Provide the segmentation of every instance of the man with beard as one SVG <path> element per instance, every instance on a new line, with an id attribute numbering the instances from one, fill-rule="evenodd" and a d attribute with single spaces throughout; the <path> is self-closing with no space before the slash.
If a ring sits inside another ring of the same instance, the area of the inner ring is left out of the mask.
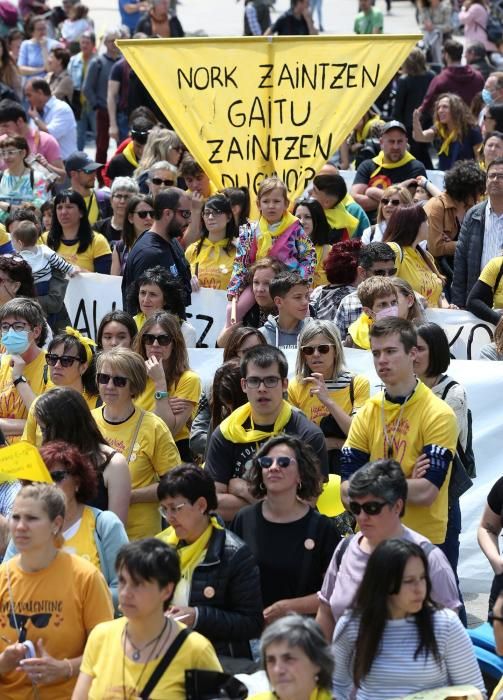
<path id="1" fill-rule="evenodd" d="M 70 188 L 74 191 L 82 195 L 86 204 L 89 221 L 92 227 L 98 220 L 107 218 L 112 215 L 112 210 L 109 193 L 103 190 L 95 190 L 96 178 L 96 173 L 102 166 L 102 164 L 94 162 L 85 151 L 76 151 L 67 158 L 65 165 L 66 172 L 70 180 Z"/>
<path id="2" fill-rule="evenodd" d="M 146 231 L 135 243 L 128 257 L 122 283 L 124 309 L 133 314 L 137 313 L 136 299 L 133 306 L 126 301 L 128 286 L 146 270 L 158 265 L 165 267 L 174 277 L 179 278 L 185 289 L 185 305 L 190 305 L 191 301 L 190 268 L 178 239 L 182 237 L 191 220 L 191 202 L 189 197 L 182 189 L 171 187 L 159 193 L 154 202 L 154 222 L 150 230 Z"/>

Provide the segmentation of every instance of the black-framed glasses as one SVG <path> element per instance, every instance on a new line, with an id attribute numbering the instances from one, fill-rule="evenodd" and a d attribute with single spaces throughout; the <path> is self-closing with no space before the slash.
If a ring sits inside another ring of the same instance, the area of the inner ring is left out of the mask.
<path id="1" fill-rule="evenodd" d="M 387 205 L 391 204 L 394 206 L 400 206 L 401 202 L 400 199 L 394 199 L 384 198 L 385 197 L 381 198 L 381 203 L 386 206 Z"/>
<path id="2" fill-rule="evenodd" d="M 132 213 L 136 215 L 143 220 L 147 218 L 148 217 L 153 218 L 154 212 L 153 210 L 144 210 L 140 211 L 136 211 Z"/>
<path id="3" fill-rule="evenodd" d="M 65 470 L 55 470 L 51 472 L 50 473 L 51 478 L 54 483 L 59 483 L 66 479 L 66 478 L 69 474 L 69 472 Z"/>
<path id="4" fill-rule="evenodd" d="M 152 177 L 151 181 L 153 185 L 159 186 L 163 185 L 167 187 L 175 185 L 174 184 L 174 180 L 165 179 L 157 177 Z"/>
<path id="5" fill-rule="evenodd" d="M 153 346 L 156 340 L 160 346 L 165 347 L 169 345 L 172 341 L 171 336 L 167 334 L 162 334 L 158 335 L 147 333 L 143 334 L 143 340 L 146 345 Z"/>
<path id="6" fill-rule="evenodd" d="M 368 515 L 373 516 L 380 514 L 382 510 L 389 503 L 385 501 L 371 501 L 361 504 L 354 501 L 349 501 L 349 509 L 352 514 L 356 516 L 360 515 L 361 511 Z"/>
<path id="7" fill-rule="evenodd" d="M 78 357 L 66 355 L 59 355 L 52 353 L 48 353 L 45 358 L 47 366 L 55 367 L 59 360 L 61 367 L 66 368 L 71 367 L 76 362 L 81 363 L 81 361 Z"/>
<path id="8" fill-rule="evenodd" d="M 213 209 L 204 209 L 203 212 L 203 216 L 207 218 L 211 216 L 214 217 L 219 216 L 223 214 L 225 214 L 225 212 L 217 211 Z"/>
<path id="9" fill-rule="evenodd" d="M 272 388 L 276 387 L 281 380 L 281 377 L 272 375 L 271 376 L 261 377 L 253 376 L 247 377 L 244 381 L 247 387 L 247 388 L 256 389 L 263 383 L 266 388 Z"/>
<path id="10" fill-rule="evenodd" d="M 99 384 L 104 385 L 108 385 L 111 379 L 113 384 L 116 388 L 121 388 L 125 387 L 128 381 L 128 377 L 118 376 L 113 376 L 109 374 L 105 373 L 97 373 L 96 377 Z"/>
<path id="11" fill-rule="evenodd" d="M 122 201 L 126 201 L 130 199 L 132 195 L 133 194 L 127 193 L 114 193 L 112 196 L 117 199 Z"/>
<path id="12" fill-rule="evenodd" d="M 384 276 L 391 277 L 396 275 L 397 269 L 398 268 L 394 267 L 387 270 L 377 270 L 372 272 L 372 275 L 377 276 Z"/>
<path id="13" fill-rule="evenodd" d="M 15 322 L 10 324 L 6 322 L 2 322 L 0 325 L 0 329 L 2 333 L 8 333 L 11 328 L 16 332 L 20 332 L 25 330 L 29 330 L 32 328 L 25 322 Z"/>
<path id="14" fill-rule="evenodd" d="M 263 456 L 257 458 L 256 462 L 261 469 L 268 469 L 274 464 L 281 468 L 287 468 L 292 463 L 296 463 L 296 459 L 288 456 L 279 456 L 277 457 Z"/>
<path id="15" fill-rule="evenodd" d="M 492 625 L 494 621 L 502 622 L 503 624 L 503 617 L 501 616 L 495 615 L 494 611 L 492 609 L 488 614 L 488 620 Z"/>
<path id="16" fill-rule="evenodd" d="M 178 208 L 174 211 L 179 212 L 183 219 L 187 220 L 188 219 L 191 217 L 191 211 L 190 209 L 186 209 Z"/>
<path id="17" fill-rule="evenodd" d="M 317 349 L 320 354 L 328 354 L 333 344 L 319 344 L 321 345 L 305 346 L 300 347 L 302 351 L 306 356 L 312 356 Z"/>

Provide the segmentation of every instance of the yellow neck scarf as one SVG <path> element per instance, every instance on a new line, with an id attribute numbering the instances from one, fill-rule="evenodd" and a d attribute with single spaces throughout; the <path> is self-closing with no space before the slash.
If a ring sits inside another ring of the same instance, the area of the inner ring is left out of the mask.
<path id="1" fill-rule="evenodd" d="M 458 140 L 458 134 L 456 130 L 448 131 L 446 127 L 442 124 L 436 123 L 437 132 L 442 139 L 442 143 L 438 151 L 438 155 L 444 154 L 445 156 L 449 156 L 450 145 L 454 142 Z"/>
<path id="2" fill-rule="evenodd" d="M 221 251 L 228 245 L 229 241 L 227 238 L 214 242 L 209 240 L 209 238 L 204 238 L 201 249 L 195 261 L 198 264 L 202 264 L 208 260 L 212 255 L 214 258 L 214 262 L 218 264 L 221 255 Z"/>
<path id="3" fill-rule="evenodd" d="M 246 429 L 242 426 L 251 416 L 251 404 L 247 403 L 232 412 L 220 425 L 221 432 L 224 438 L 235 443 L 244 443 L 259 442 L 279 434 L 283 429 L 290 419 L 292 412 L 292 408 L 290 404 L 283 400 L 281 410 L 274 424 L 272 432 L 268 432 L 254 429 Z"/>
<path id="4" fill-rule="evenodd" d="M 127 161 L 137 169 L 139 165 L 134 150 L 134 145 L 132 140 L 123 150 L 122 153 Z"/>
<path id="5" fill-rule="evenodd" d="M 353 235 L 354 231 L 358 228 L 359 222 L 358 218 L 352 215 L 345 207 L 355 201 L 349 194 L 334 207 L 330 209 L 325 209 L 325 215 L 329 224 L 332 229 L 347 229 L 350 237 Z"/>
<path id="6" fill-rule="evenodd" d="M 178 548 L 179 540 L 173 527 L 169 527 L 157 536 L 166 543 L 176 548 L 180 559 L 181 573 L 184 578 L 191 578 L 193 571 L 201 559 L 202 553 L 206 550 L 214 529 L 223 529 L 215 516 L 211 516 L 209 525 L 196 541 Z"/>
<path id="7" fill-rule="evenodd" d="M 257 251 L 257 259 L 261 259 L 268 256 L 272 245 L 272 239 L 278 237 L 298 219 L 289 212 L 285 212 L 277 227 L 275 224 L 275 229 L 271 230 L 269 224 L 264 217 L 261 216 L 258 223 L 260 233 L 257 242 L 258 246 Z"/>
<path id="8" fill-rule="evenodd" d="M 348 329 L 348 332 L 355 344 L 360 348 L 366 350 L 370 350 L 370 338 L 369 334 L 370 328 L 375 321 L 364 312 L 362 312 L 358 319 L 351 324 Z"/>
<path id="9" fill-rule="evenodd" d="M 378 167 L 372 173 L 370 177 L 372 178 L 378 174 L 383 167 L 387 169 L 393 169 L 401 167 L 414 160 L 414 156 L 410 153 L 407 150 L 405 154 L 398 162 L 390 163 L 384 163 L 384 154 L 382 150 L 381 150 L 378 155 L 371 159 Z"/>

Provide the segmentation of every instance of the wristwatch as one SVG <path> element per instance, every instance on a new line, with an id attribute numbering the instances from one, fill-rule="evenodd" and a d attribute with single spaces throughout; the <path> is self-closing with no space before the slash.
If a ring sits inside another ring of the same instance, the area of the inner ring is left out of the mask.
<path id="1" fill-rule="evenodd" d="M 16 387 L 17 387 L 18 384 L 23 383 L 28 383 L 28 380 L 22 375 L 18 377 L 13 381 L 13 386 Z"/>
<path id="2" fill-rule="evenodd" d="M 166 391 L 156 391 L 154 394 L 154 395 L 155 400 L 159 400 L 170 397 L 169 396 L 169 393 Z"/>

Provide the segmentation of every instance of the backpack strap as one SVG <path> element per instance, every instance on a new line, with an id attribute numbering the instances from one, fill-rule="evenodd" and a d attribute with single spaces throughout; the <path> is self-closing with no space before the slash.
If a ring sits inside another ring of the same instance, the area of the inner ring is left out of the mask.
<path id="1" fill-rule="evenodd" d="M 499 286 L 501 279 L 503 275 L 503 261 L 502 263 L 497 276 L 493 287 L 493 294 L 495 294 Z"/>
<path id="2" fill-rule="evenodd" d="M 444 388 L 443 392 L 442 393 L 441 399 L 444 400 L 452 387 L 456 385 L 458 385 L 458 381 L 453 380 L 447 384 Z"/>
<path id="3" fill-rule="evenodd" d="M 189 628 L 184 628 L 179 633 L 157 665 L 139 697 L 143 700 L 148 700 L 148 699 L 164 673 L 182 645 L 191 632 Z"/>
<path id="4" fill-rule="evenodd" d="M 350 544 L 352 540 L 355 536 L 355 534 L 351 534 L 351 535 L 344 537 L 336 552 L 335 559 L 337 566 L 337 570 L 339 573 L 342 560 L 344 555 Z"/>
<path id="5" fill-rule="evenodd" d="M 350 400 L 352 408 L 354 408 L 354 402 L 355 398 L 354 391 L 354 376 L 352 376 L 350 381 L 349 388 L 349 392 Z"/>

